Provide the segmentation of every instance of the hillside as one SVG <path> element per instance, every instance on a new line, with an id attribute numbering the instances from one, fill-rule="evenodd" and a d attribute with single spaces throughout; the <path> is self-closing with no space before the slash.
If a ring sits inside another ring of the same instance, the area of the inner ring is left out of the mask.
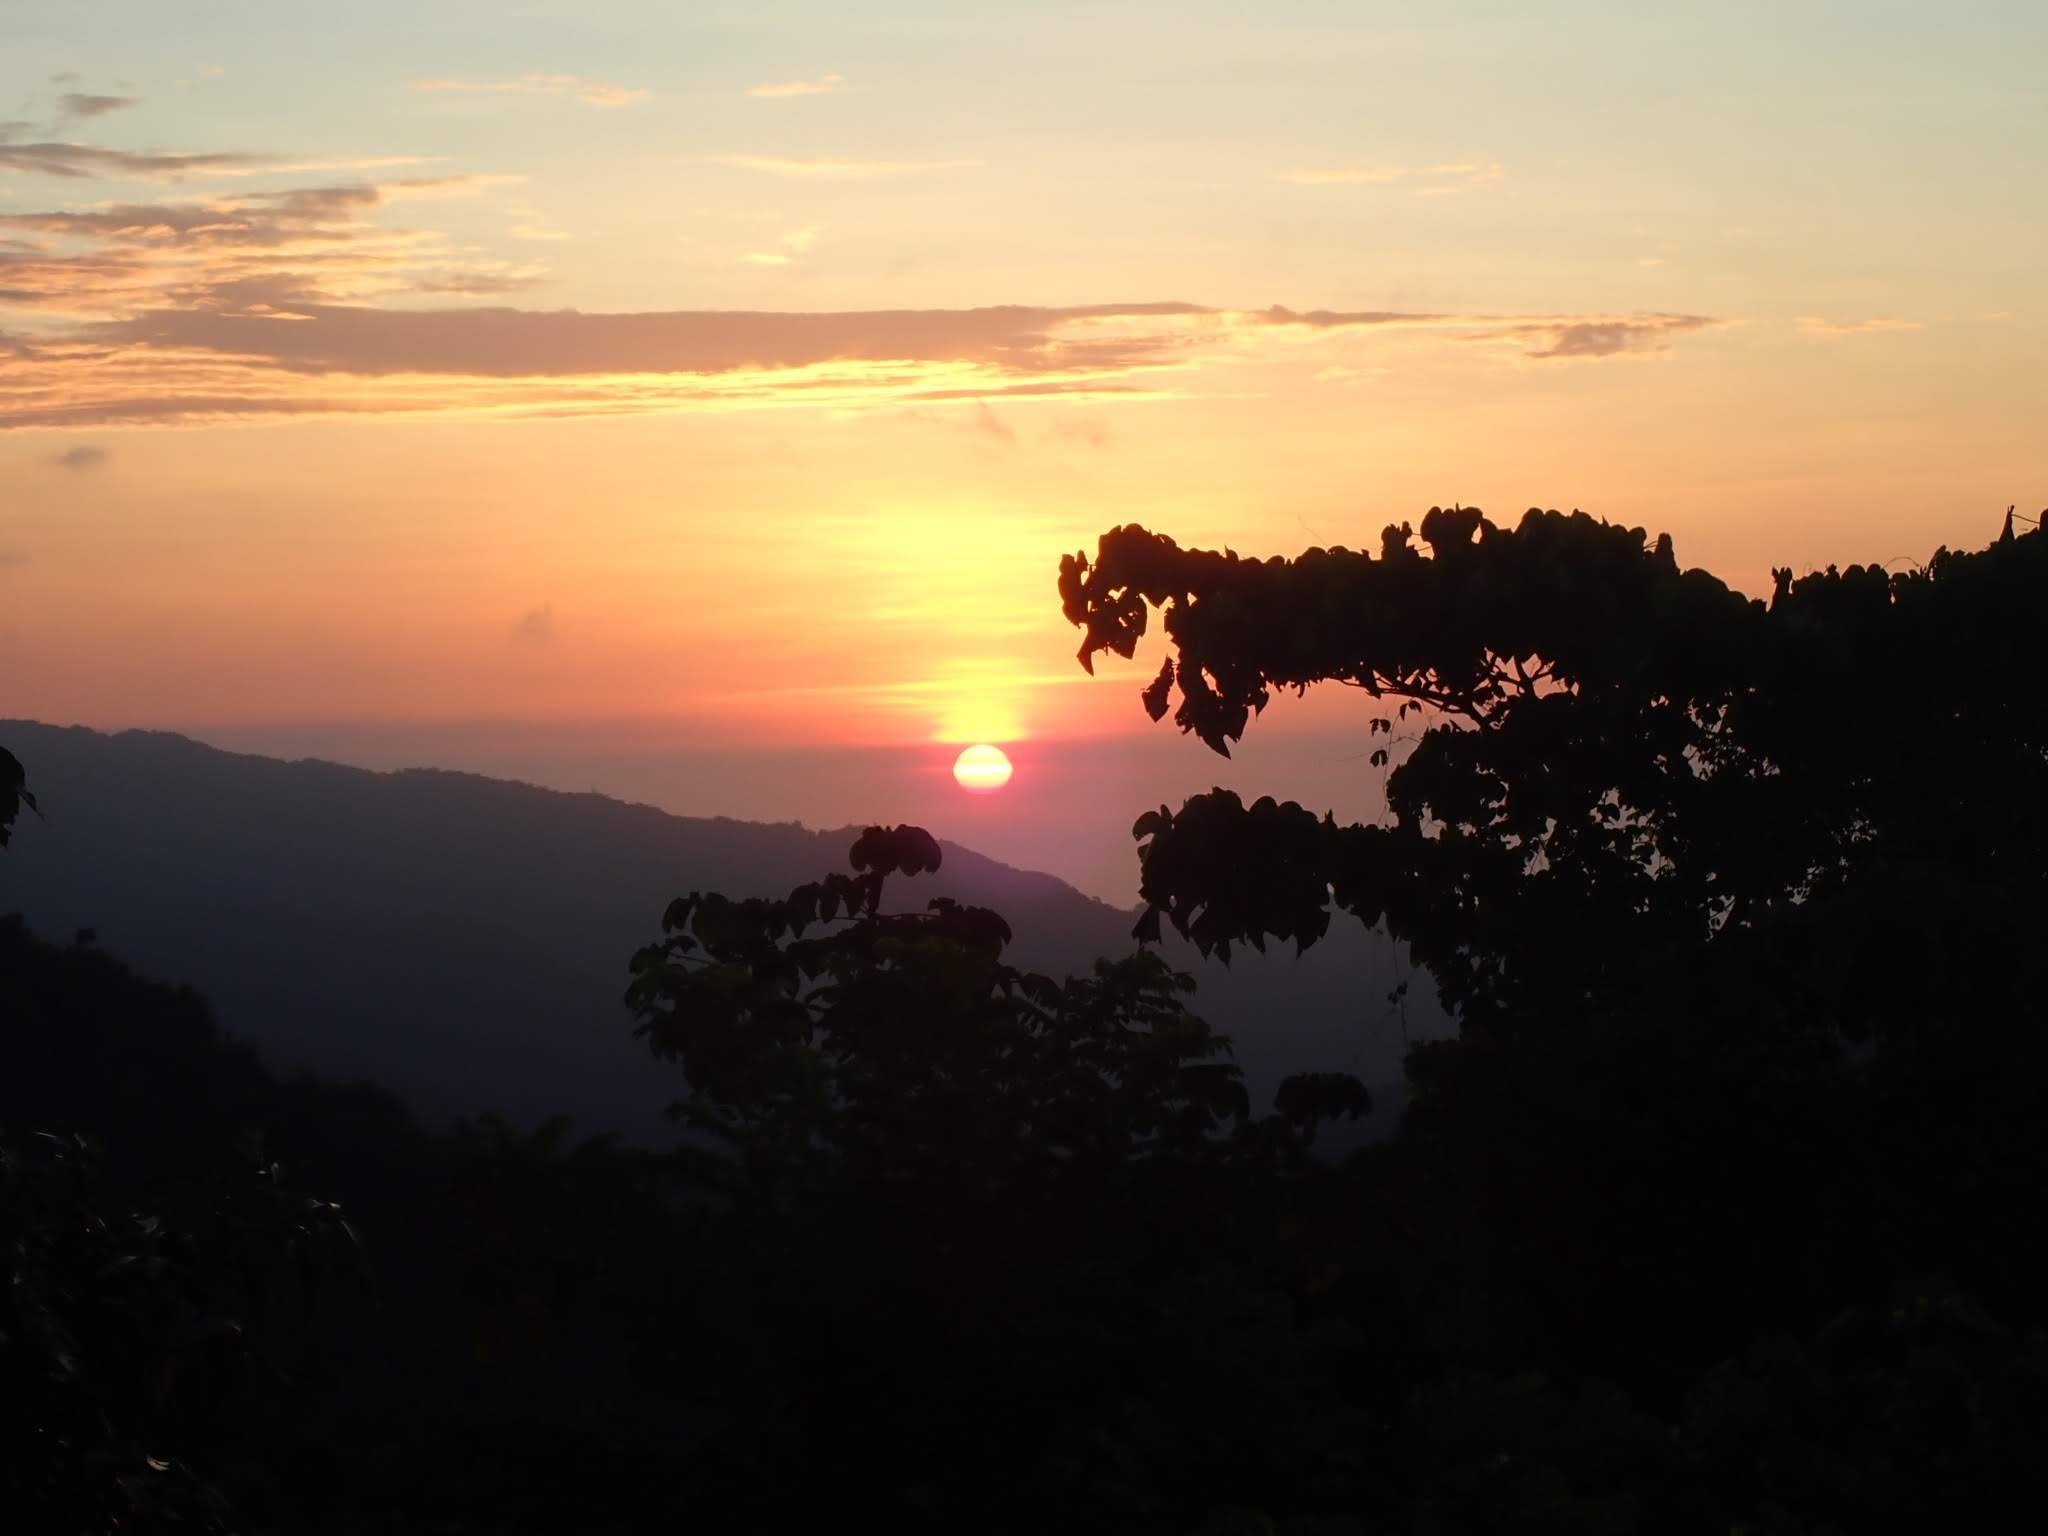
<path id="1" fill-rule="evenodd" d="M 226 753 L 173 734 L 93 731 L 6 720 L 0 736 L 27 765 L 46 817 L 22 824 L 0 876 L 0 912 L 20 911 L 36 931 L 60 940 L 82 927 L 143 972 L 190 983 L 210 999 L 222 1024 L 279 1068 L 390 1086 L 431 1123 L 493 1109 L 523 1123 L 567 1111 L 581 1127 L 654 1140 L 676 1085 L 634 1042 L 620 996 L 631 951 L 653 935 L 666 900 L 691 888 L 768 895 L 844 865 L 851 831 L 683 817 L 610 799 L 428 769 L 390 773 Z M 1227 969 L 1174 952 L 1201 980 L 1196 1007 L 1235 1040 L 1257 1103 L 1288 1070 L 1342 1064 L 1375 1087 L 1381 1131 L 1394 1119 L 1404 1032 L 1383 1001 L 1400 972 L 1386 939 L 1346 929 L 1305 956 L 1243 954 Z M 1132 914 L 950 843 L 941 873 L 894 889 L 898 905 L 943 895 L 998 909 L 1013 923 L 1019 962 L 1060 975 L 1127 948 Z M 1417 1037 L 1443 1029 L 1427 995 L 1409 998 L 1407 1032 Z"/>

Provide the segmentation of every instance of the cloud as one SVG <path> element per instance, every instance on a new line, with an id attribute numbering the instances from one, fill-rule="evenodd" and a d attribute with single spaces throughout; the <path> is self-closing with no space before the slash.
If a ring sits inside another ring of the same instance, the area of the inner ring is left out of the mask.
<path id="1" fill-rule="evenodd" d="M 843 75 L 829 72 L 814 79 L 760 84 L 752 87 L 746 92 L 750 97 L 766 99 L 785 99 L 837 93 L 844 88 L 846 81 Z"/>
<path id="2" fill-rule="evenodd" d="M 957 310 L 798 313 L 683 311 L 607 314 L 498 308 L 411 310 L 289 302 L 274 307 L 295 323 L 279 324 L 279 314 L 224 308 L 155 310 L 89 328 L 81 337 L 105 345 L 205 351 L 306 373 L 437 374 L 500 378 L 667 373 L 714 374 L 742 370 L 802 368 L 831 363 L 947 362 L 987 365 L 1011 373 L 1060 372 L 1075 367 L 1097 371 L 1144 365 L 1186 350 L 1171 321 L 1213 312 L 1176 304 L 1049 309 L 1018 306 Z"/>
<path id="3" fill-rule="evenodd" d="M 421 164 L 421 156 L 382 156 L 348 159 L 295 160 L 243 152 L 183 153 L 129 151 L 69 141 L 19 142 L 20 124 L 6 124 L 13 132 L 0 132 L 0 169 L 70 179 L 96 179 L 174 182 L 193 177 L 248 177 L 267 174 L 313 174 L 347 170 L 385 169 Z"/>
<path id="4" fill-rule="evenodd" d="M 28 557 L 25 552 L 15 549 L 0 549 L 0 571 L 4 571 L 17 568 L 27 563 Z"/>
<path id="5" fill-rule="evenodd" d="M 579 99 L 590 105 L 602 108 L 619 108 L 635 105 L 650 98 L 652 93 L 644 88 L 630 88 L 611 85 L 593 84 L 577 92 Z"/>
<path id="6" fill-rule="evenodd" d="M 507 80 L 420 79 L 412 82 L 413 88 L 421 91 L 508 95 L 572 96 L 594 107 L 609 109 L 631 106 L 650 99 L 652 92 L 644 88 L 628 87 L 596 81 L 579 75 L 532 72 Z"/>
<path id="7" fill-rule="evenodd" d="M 77 119 L 90 119 L 142 104 L 140 97 L 67 92 L 60 99 L 60 107 L 65 116 Z"/>
<path id="8" fill-rule="evenodd" d="M 526 612 L 513 627 L 512 633 L 515 640 L 526 644 L 541 645 L 551 644 L 556 638 L 555 614 L 552 604 L 546 604 Z"/>
<path id="9" fill-rule="evenodd" d="M 1504 167 L 1497 161 L 1474 160 L 1436 164 L 1421 167 L 1349 165 L 1319 168 L 1299 168 L 1282 174 L 1281 180 L 1303 186 L 1408 184 L 1417 196 L 1451 196 L 1464 189 L 1504 179 Z"/>
<path id="10" fill-rule="evenodd" d="M 778 240 L 779 249 L 745 253 L 738 259 L 745 264 L 772 266 L 789 266 L 813 245 L 822 231 L 820 226 L 811 225 L 782 234 Z"/>
<path id="11" fill-rule="evenodd" d="M 707 162 L 726 167 L 787 177 L 832 180 L 865 180 L 891 178 L 979 167 L 983 162 L 973 160 L 887 161 L 826 158 L 790 158 L 737 154 L 706 156 Z"/>
<path id="12" fill-rule="evenodd" d="M 212 290 L 202 302 L 154 307 L 29 338 L 0 336 L 0 427 L 183 422 L 290 415 L 408 415 L 426 413 L 557 416 L 802 407 L 1156 400 L 1184 395 L 1199 373 L 1298 349 L 1309 367 L 1330 363 L 1325 343 L 1400 332 L 1508 343 L 1529 359 L 1588 359 L 1667 349 L 1674 337 L 1718 323 L 1697 315 L 1513 316 L 1360 311 L 1227 310 L 1175 302 L 1044 308 L 807 313 L 684 311 L 608 314 L 492 307 L 424 309 L 320 302 L 291 291 L 309 278 L 286 276 Z"/>
<path id="13" fill-rule="evenodd" d="M 978 401 L 975 408 L 974 429 L 978 434 L 1004 446 L 1015 446 L 1018 437 L 1013 429 L 997 417 L 985 401 Z"/>
<path id="14" fill-rule="evenodd" d="M 507 300 L 545 279 L 546 268 L 484 253 L 398 215 L 439 199 L 473 195 L 514 178 L 473 175 L 306 179 L 302 184 L 0 211 L 0 428 L 202 423 L 293 416 L 575 416 L 781 408 L 871 409 L 961 404 L 993 441 L 1016 429 L 992 406 L 1172 399 L 1236 364 L 1299 355 L 1306 372 L 1354 358 L 1365 337 L 1401 332 L 1504 343 L 1524 357 L 1562 360 L 1661 350 L 1712 319 L 1662 314 L 1535 315 L 1227 308 L 1174 301 L 812 313 L 671 310 L 614 314 L 518 307 Z M 267 155 L 154 157 L 163 176 L 244 174 L 283 163 Z M 894 174 L 958 162 L 765 162 L 828 175 Z M 802 224 L 748 254 L 788 265 L 816 247 L 823 227 Z M 507 209 L 529 239 L 553 230 L 536 209 Z M 66 144 L 68 155 L 125 153 Z"/>
<path id="15" fill-rule="evenodd" d="M 1542 359 L 1600 358 L 1666 350 L 1674 336 L 1718 327 L 1723 323 L 1711 317 L 1685 314 L 1642 313 L 1625 316 L 1585 317 L 1557 316 L 1533 317 L 1499 328 L 1478 330 L 1476 340 L 1506 339 L 1524 344 L 1527 356 Z"/>
<path id="16" fill-rule="evenodd" d="M 99 468 L 107 462 L 110 456 L 107 450 L 95 445 L 80 444 L 52 456 L 51 463 L 59 467 L 75 472 L 83 473 Z"/>
<path id="17" fill-rule="evenodd" d="M 1873 318 L 1847 322 L 1838 322 L 1815 316 L 1804 316 L 1797 319 L 1796 323 L 1799 333 L 1812 336 L 1836 337 L 1922 329 L 1921 322 L 1897 319 Z"/>
<path id="18" fill-rule="evenodd" d="M 502 297 L 530 291 L 547 281 L 546 268 L 495 266 L 487 269 L 473 267 L 420 278 L 410 283 L 408 291 L 423 294 L 481 297 Z"/>
<path id="19" fill-rule="evenodd" d="M 381 182 L 332 183 L 175 201 L 95 204 L 84 208 L 0 212 L 0 304 L 102 321 L 163 307 L 272 312 L 284 301 L 359 301 L 419 287 L 443 292 L 507 292 L 530 283 L 535 271 L 459 249 L 430 231 L 385 228 L 372 217 L 389 204 L 470 195 L 503 182 L 490 176 L 446 176 Z"/>
<path id="20" fill-rule="evenodd" d="M 1048 442 L 1070 444 L 1095 449 L 1106 448 L 1115 439 L 1107 426 L 1090 418 L 1059 417 L 1046 428 L 1045 438 Z"/>
<path id="21" fill-rule="evenodd" d="M 249 174 L 264 168 L 267 157 L 236 153 L 187 154 L 126 151 L 62 141 L 17 143 L 0 141 L 0 168 L 69 179 L 177 180 L 196 174 Z"/>

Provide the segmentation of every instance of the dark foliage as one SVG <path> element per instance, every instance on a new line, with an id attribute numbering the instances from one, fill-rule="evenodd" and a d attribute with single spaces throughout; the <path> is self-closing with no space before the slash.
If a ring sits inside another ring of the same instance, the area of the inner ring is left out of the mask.
<path id="1" fill-rule="evenodd" d="M 1532 511 L 1511 531 L 1468 509 L 1433 509 L 1419 529 L 1388 528 L 1379 554 L 1315 549 L 1290 562 L 1187 550 L 1135 526 L 1106 534 L 1094 561 L 1070 556 L 1060 570 L 1066 614 L 1087 633 L 1081 652 L 1131 655 L 1155 604 L 1174 650 L 1143 702 L 1157 719 L 1177 686 L 1176 723 L 1222 753 L 1278 690 L 1344 682 L 1425 724 L 1388 779 L 1385 824 L 1346 827 L 1295 806 L 1215 794 L 1141 820 L 1147 935 L 1162 916 L 1208 950 L 1271 936 L 1312 944 L 1335 907 L 1410 940 L 1469 1031 L 1618 1006 L 1666 1006 L 1739 971 L 1743 1010 L 1769 994 L 1782 1012 L 1852 1036 L 1924 1027 L 1930 1009 L 1979 1013 L 1981 979 L 2041 981 L 2026 916 L 2041 906 L 2043 818 L 2048 815 L 2048 701 L 2033 653 L 2048 574 L 2048 542 L 2037 533 L 1892 574 L 1872 565 L 1778 579 L 1771 602 L 1747 601 L 1704 572 L 1679 568 L 1669 541 L 1574 514 Z M 1912 977 L 1869 985 L 1905 934 L 1925 936 Z"/>
<path id="2" fill-rule="evenodd" d="M 828 875 L 776 902 L 691 894 L 669 905 L 665 939 L 638 954 L 630 997 L 651 1051 L 682 1066 L 689 1091 L 674 1113 L 701 1138 L 688 1162 L 692 1183 L 720 1202 L 704 1236 L 726 1271 L 705 1331 L 725 1335 L 726 1460 L 767 1482 L 781 1457 L 801 1462 L 854 1507 L 988 1524 L 990 1489 L 1005 1488 L 1001 1524 L 1057 1520 L 1082 1493 L 1105 1521 L 1199 1514 L 1182 1392 L 1201 1393 L 1215 1419 L 1196 1443 L 1231 1455 L 1207 1476 L 1245 1496 L 1296 1473 L 1293 1448 L 1269 1435 L 1239 1439 L 1247 1411 L 1297 1417 L 1300 1382 L 1336 1368 L 1343 1349 L 1318 1358 L 1273 1269 L 1272 1229 L 1314 1123 L 1363 1111 L 1364 1089 L 1337 1073 L 1283 1084 L 1280 1113 L 1256 1119 L 1226 1044 L 1187 1008 L 1191 982 L 1145 951 L 1060 982 L 1004 963 L 1010 928 L 997 914 L 935 897 L 922 912 L 884 911 L 885 881 L 938 868 L 940 849 L 920 828 L 870 828 L 852 848 L 853 875 Z M 1238 1328 L 1261 1337 L 1248 1356 L 1198 1367 L 1198 1352 L 1233 1351 Z M 776 1508 L 823 1517 L 808 1490 L 781 1490 Z M 1290 1352 L 1287 1367 L 1258 1353 L 1270 1344 Z"/>
<path id="3" fill-rule="evenodd" d="M 24 807 L 33 812 L 38 808 L 35 799 L 26 786 L 26 775 L 22 763 L 6 748 L 0 746 L 0 847 L 5 847 L 10 840 L 13 824 Z"/>
<path id="4" fill-rule="evenodd" d="M 198 1529 L 413 1532 L 631 1529 L 669 1493 L 676 1395 L 654 1416 L 639 1381 L 640 1340 L 677 1301 L 690 1229 L 655 1161 L 602 1140 L 573 1142 L 560 1121 L 529 1134 L 488 1118 L 443 1137 L 425 1135 L 387 1092 L 274 1077 L 248 1048 L 223 1037 L 194 993 L 142 980 L 92 944 L 49 945 L 0 920 L 0 1146 L 5 1153 L 4 1215 L 12 1288 L 0 1302 L 0 1366 L 9 1433 L 0 1500 L 39 1513 L 20 1528 L 55 1531 Z M 580 1480 L 600 1474 L 616 1492 L 595 1514 Z"/>
<path id="5" fill-rule="evenodd" d="M 1951 1523 L 2033 1483 L 2017 1445 L 2037 1425 L 2043 1243 L 2043 928 L 2048 919 L 2048 695 L 2031 652 L 2048 591 L 2048 541 L 2032 534 L 1895 573 L 1857 566 L 1777 581 L 1770 603 L 1747 601 L 1636 530 L 1536 511 L 1507 531 L 1467 508 L 1387 530 L 1379 555 L 1316 549 L 1291 562 L 1195 551 L 1131 526 L 1061 566 L 1061 593 L 1084 647 L 1131 656 L 1156 605 L 1174 650 L 1141 700 L 1222 752 L 1279 689 L 1343 682 L 1381 702 L 1374 765 L 1388 765 L 1403 721 L 1422 726 L 1388 776 L 1382 823 L 1348 827 L 1298 806 L 1216 792 L 1140 818 L 1146 938 L 1165 921 L 1209 952 L 1274 938 L 1313 945 L 1340 911 L 1408 939 L 1463 1022 L 1462 1036 L 1411 1055 L 1412 1104 L 1401 1138 L 1353 1165 L 1352 1237 L 1366 1266 L 1420 1264 L 1412 1315 L 1440 1364 L 1483 1375 L 1445 1378 L 1415 1401 L 1479 1412 L 1499 1475 L 1414 1506 L 1424 1528 L 1815 1529 Z M 1738 1468 L 1720 1416 L 1739 1382 L 1751 1431 L 1781 1457 L 1765 1475 Z M 1916 1436 L 1923 1366 L 1951 1382 L 1948 1429 Z M 1806 1384 L 1800 1424 L 1782 1418 L 1766 1355 Z M 1890 1342 L 1852 1360 L 1835 1347 L 1850 1336 Z M 1458 1474 L 1433 1440 L 1425 1479 Z"/>

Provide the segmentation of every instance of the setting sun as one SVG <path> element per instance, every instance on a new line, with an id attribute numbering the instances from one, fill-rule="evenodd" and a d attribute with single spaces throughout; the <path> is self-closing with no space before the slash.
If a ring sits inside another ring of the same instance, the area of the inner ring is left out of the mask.
<path id="1" fill-rule="evenodd" d="M 962 787 L 974 792 L 983 793 L 999 790 L 1009 782 L 1014 769 L 1007 755 L 999 748 L 985 743 L 967 747 L 956 759 L 953 769 L 955 779 Z"/>

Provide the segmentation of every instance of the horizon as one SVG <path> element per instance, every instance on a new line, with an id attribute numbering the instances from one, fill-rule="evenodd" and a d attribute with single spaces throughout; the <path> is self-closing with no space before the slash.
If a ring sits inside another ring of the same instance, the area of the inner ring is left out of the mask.
<path id="1" fill-rule="evenodd" d="M 1360 775 L 1366 753 L 1341 734 L 1300 736 L 1268 744 L 1250 739 L 1229 761 L 1195 750 L 1176 733 L 1083 742 L 1045 760 L 1034 759 L 1033 744 L 1012 747 L 1023 778 L 999 795 L 961 795 L 949 787 L 952 753 L 924 747 L 732 751 L 711 760 L 617 743 L 595 749 L 524 728 L 510 734 L 442 728 L 276 725 L 235 728 L 102 727 L 84 722 L 42 720 L 29 723 L 116 735 L 125 730 L 161 731 L 212 749 L 284 762 L 317 762 L 381 773 L 425 770 L 467 773 L 564 794 L 593 793 L 683 818 L 720 818 L 828 833 L 880 823 L 918 822 L 943 839 L 1017 869 L 1054 876 L 1083 894 L 1127 910 L 1138 905 L 1138 863 L 1129 825 L 1142 809 L 1105 795 L 1090 803 L 1076 794 L 1100 777 L 1153 785 L 1158 803 L 1217 787 L 1236 788 L 1249 801 L 1281 784 L 1287 797 L 1362 818 L 1379 815 L 1381 771 Z M 1066 841 L 1048 848 L 1039 829 L 1055 823 L 1068 834 Z M 43 794 L 53 814 L 64 805 L 63 785 L 53 784 Z M 797 798 L 812 810 L 809 816 L 776 813 Z"/>

